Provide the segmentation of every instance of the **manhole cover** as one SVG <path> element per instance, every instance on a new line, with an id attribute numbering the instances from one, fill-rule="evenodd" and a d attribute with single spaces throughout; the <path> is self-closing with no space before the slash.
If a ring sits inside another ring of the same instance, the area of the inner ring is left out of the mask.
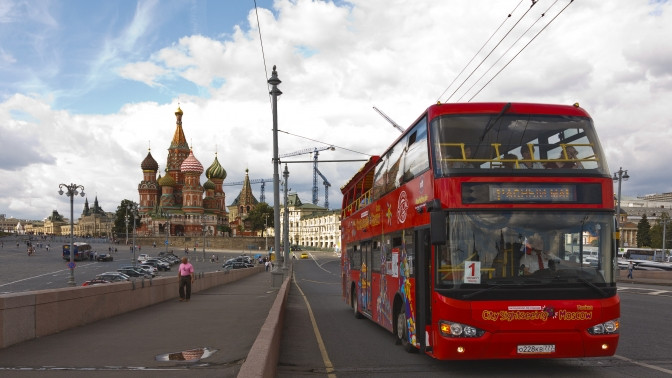
<path id="1" fill-rule="evenodd" d="M 206 347 L 204 348 L 197 348 L 179 352 L 176 352 L 158 355 L 154 358 L 158 361 L 172 361 L 195 362 L 204 359 L 210 356 L 215 353 L 218 349 L 211 349 Z"/>

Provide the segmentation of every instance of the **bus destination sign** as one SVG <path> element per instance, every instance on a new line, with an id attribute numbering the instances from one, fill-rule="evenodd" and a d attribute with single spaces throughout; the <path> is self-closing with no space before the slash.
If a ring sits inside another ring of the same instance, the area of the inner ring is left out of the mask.
<path id="1" fill-rule="evenodd" d="M 491 184 L 489 190 L 489 198 L 490 202 L 548 202 L 552 203 L 557 202 L 576 202 L 576 187 L 573 185 L 561 184 L 563 185 L 545 184 L 512 183 L 514 184 Z"/>
<path id="2" fill-rule="evenodd" d="M 600 203 L 599 190 L 599 184 L 535 183 L 531 182 L 499 183 L 462 183 L 462 197 L 463 203 L 489 203 L 493 204 L 502 203 Z M 598 194 L 594 194 L 596 188 Z"/>

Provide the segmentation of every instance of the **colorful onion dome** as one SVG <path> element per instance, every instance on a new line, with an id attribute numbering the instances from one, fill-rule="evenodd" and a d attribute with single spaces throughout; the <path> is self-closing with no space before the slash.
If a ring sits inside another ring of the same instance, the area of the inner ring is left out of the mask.
<path id="1" fill-rule="evenodd" d="M 190 150 L 190 154 L 182 163 L 180 169 L 182 172 L 186 172 L 201 173 L 204 171 L 203 167 L 199 161 L 195 157 L 192 150 Z"/>
<path id="2" fill-rule="evenodd" d="M 214 183 L 209 179 L 203 184 L 203 188 L 206 190 L 214 190 L 216 187 Z"/>
<path id="3" fill-rule="evenodd" d="M 176 185 L 176 183 L 172 176 L 168 174 L 166 174 L 166 175 L 159 179 L 158 181 L 159 185 L 164 186 L 172 187 Z"/>
<path id="4" fill-rule="evenodd" d="M 223 180 L 227 177 L 227 173 L 221 165 L 218 160 L 217 156 L 216 156 L 214 161 L 211 165 L 206 171 L 206 177 L 209 179 L 219 179 Z"/>
<path id="5" fill-rule="evenodd" d="M 156 172 L 158 169 L 158 164 L 152 156 L 151 153 L 151 149 L 150 151 L 142 162 L 141 165 L 141 169 L 144 171 L 152 171 Z"/>

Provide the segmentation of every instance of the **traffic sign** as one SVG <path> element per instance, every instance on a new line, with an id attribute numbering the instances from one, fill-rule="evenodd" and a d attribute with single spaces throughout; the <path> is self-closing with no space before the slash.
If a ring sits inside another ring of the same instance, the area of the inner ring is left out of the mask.
<path id="1" fill-rule="evenodd" d="M 69 269 L 74 269 L 76 267 L 76 263 L 74 262 L 69 262 L 67 265 Z"/>
<path id="2" fill-rule="evenodd" d="M 167 240 L 165 240 L 164 244 L 167 245 L 169 244 L 169 241 Z"/>

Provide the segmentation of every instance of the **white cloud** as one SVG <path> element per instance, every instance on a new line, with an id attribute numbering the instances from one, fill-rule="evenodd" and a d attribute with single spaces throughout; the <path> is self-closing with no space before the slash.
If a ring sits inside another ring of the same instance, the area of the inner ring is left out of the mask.
<path id="1" fill-rule="evenodd" d="M 151 62 L 138 62 L 136 63 L 130 63 L 120 68 L 119 75 L 127 79 L 139 81 L 144 83 L 149 86 L 154 87 L 161 86 L 157 81 L 162 76 L 167 74 L 167 70 Z"/>

